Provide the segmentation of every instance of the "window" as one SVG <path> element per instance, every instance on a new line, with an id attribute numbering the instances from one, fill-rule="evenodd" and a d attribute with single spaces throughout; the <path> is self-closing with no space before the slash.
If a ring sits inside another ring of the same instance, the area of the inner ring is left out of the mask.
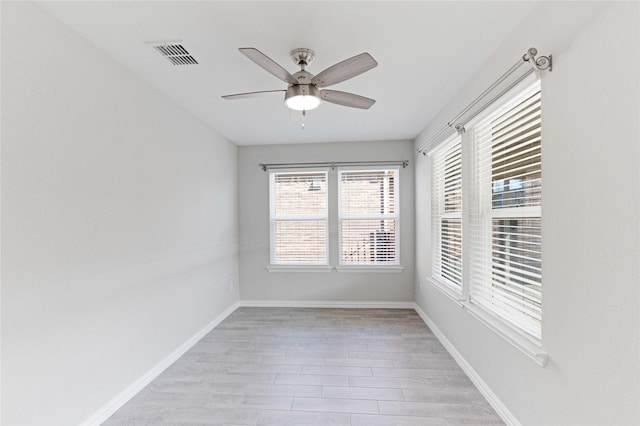
<path id="1" fill-rule="evenodd" d="M 536 82 L 504 105 L 474 125 L 475 169 L 473 174 L 476 178 L 472 192 L 475 196 L 471 213 L 472 239 L 471 247 L 470 278 L 471 302 L 484 308 L 537 339 L 541 338 L 542 291 L 541 232 L 541 100 L 540 85 Z"/>
<path id="2" fill-rule="evenodd" d="M 432 251 L 431 280 L 433 284 L 467 308 L 469 312 L 509 340 L 543 366 L 547 356 L 541 351 L 542 291 L 541 203 L 542 199 L 541 128 L 541 89 L 539 80 L 532 78 L 524 81 L 509 93 L 495 102 L 472 122 L 465 124 L 466 132 L 451 137 L 430 151 L 432 178 L 431 191 Z"/>
<path id="3" fill-rule="evenodd" d="M 458 134 L 441 145 L 434 152 L 430 153 L 432 163 L 432 246 L 433 250 L 432 263 L 432 277 L 452 287 L 459 293 L 462 288 L 462 174 L 461 138 Z"/>
<path id="4" fill-rule="evenodd" d="M 270 217 L 271 239 L 271 265 L 328 265 L 328 259 L 328 210 L 327 171 L 315 171 L 313 172 L 278 173 L 270 173 Z"/>
<path id="5" fill-rule="evenodd" d="M 361 271 L 402 272 L 399 255 L 399 168 L 387 168 L 401 162 L 388 162 L 395 164 L 373 165 L 366 168 L 349 164 L 342 167 L 330 166 L 329 170 L 311 171 L 307 168 L 270 172 L 270 260 L 269 271 L 286 271 L 312 270 L 320 272 L 357 272 Z"/>
<path id="6" fill-rule="evenodd" d="M 340 250 L 339 261 L 340 265 L 398 265 L 398 216 L 397 181 L 398 169 L 374 170 L 339 171 L 339 216 Z"/>

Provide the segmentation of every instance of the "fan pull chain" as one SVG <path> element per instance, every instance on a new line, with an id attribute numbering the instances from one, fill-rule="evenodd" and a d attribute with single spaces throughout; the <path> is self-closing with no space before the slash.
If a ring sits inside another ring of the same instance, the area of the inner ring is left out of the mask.
<path id="1" fill-rule="evenodd" d="M 302 117 L 301 128 L 303 132 L 305 128 L 304 119 L 306 115 L 306 110 L 302 110 Z"/>

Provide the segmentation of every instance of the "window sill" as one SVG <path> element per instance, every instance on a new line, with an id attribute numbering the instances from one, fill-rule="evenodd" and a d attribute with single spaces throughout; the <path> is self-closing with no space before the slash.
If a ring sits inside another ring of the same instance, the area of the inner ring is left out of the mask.
<path id="1" fill-rule="evenodd" d="M 340 273 L 400 273 L 405 269 L 400 266 L 392 266 L 370 265 L 358 265 L 348 266 L 343 266 L 335 267 L 335 270 Z"/>
<path id="2" fill-rule="evenodd" d="M 548 359 L 548 354 L 544 352 L 541 346 L 533 341 L 526 335 L 510 327 L 491 313 L 480 307 L 469 302 L 464 302 L 463 305 L 471 315 L 496 333 L 505 340 L 510 343 L 542 367 L 545 367 Z"/>
<path id="3" fill-rule="evenodd" d="M 545 367 L 548 359 L 548 354 L 544 352 L 540 344 L 535 342 L 529 337 L 506 324 L 504 321 L 485 309 L 465 300 L 462 295 L 449 285 L 434 278 L 426 278 L 431 285 L 453 301 L 456 305 L 467 310 L 469 314 L 486 326 L 542 367 Z"/>
<path id="4" fill-rule="evenodd" d="M 270 265 L 266 267 L 267 271 L 272 272 L 330 272 L 334 269 L 327 265 L 274 265 Z"/>
<path id="5" fill-rule="evenodd" d="M 401 273 L 405 268 L 398 266 L 359 265 L 349 266 L 342 266 L 334 267 L 326 265 L 268 265 L 265 269 L 270 272 L 324 272 L 353 273 Z"/>

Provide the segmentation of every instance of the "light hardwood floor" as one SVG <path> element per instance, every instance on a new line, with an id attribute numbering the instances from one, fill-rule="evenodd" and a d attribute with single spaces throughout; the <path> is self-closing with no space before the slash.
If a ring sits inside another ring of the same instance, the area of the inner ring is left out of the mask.
<path id="1" fill-rule="evenodd" d="M 162 424 L 260 425 L 326 426 L 331 425 L 366 426 L 390 425 L 503 424 L 501 420 L 413 309 L 350 309 L 254 308 L 244 307 L 238 309 L 183 356 L 106 421 L 105 425 Z"/>

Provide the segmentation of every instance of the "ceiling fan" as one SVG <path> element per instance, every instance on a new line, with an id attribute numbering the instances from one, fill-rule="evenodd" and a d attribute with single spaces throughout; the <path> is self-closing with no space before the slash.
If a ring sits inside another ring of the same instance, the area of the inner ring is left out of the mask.
<path id="1" fill-rule="evenodd" d="M 367 53 L 362 53 L 338 63 L 326 69 L 315 76 L 306 70 L 306 66 L 312 62 L 315 56 L 312 50 L 305 48 L 299 48 L 292 50 L 290 54 L 293 60 L 302 69 L 293 75 L 273 60 L 255 48 L 240 48 L 239 51 L 265 70 L 289 85 L 286 90 L 274 90 L 242 93 L 223 96 L 221 97 L 228 100 L 250 98 L 274 94 L 285 94 L 285 103 L 290 109 L 303 112 L 317 108 L 322 101 L 355 108 L 368 109 L 374 104 L 375 100 L 351 93 L 323 88 L 339 83 L 357 76 L 377 66 L 377 62 Z"/>

